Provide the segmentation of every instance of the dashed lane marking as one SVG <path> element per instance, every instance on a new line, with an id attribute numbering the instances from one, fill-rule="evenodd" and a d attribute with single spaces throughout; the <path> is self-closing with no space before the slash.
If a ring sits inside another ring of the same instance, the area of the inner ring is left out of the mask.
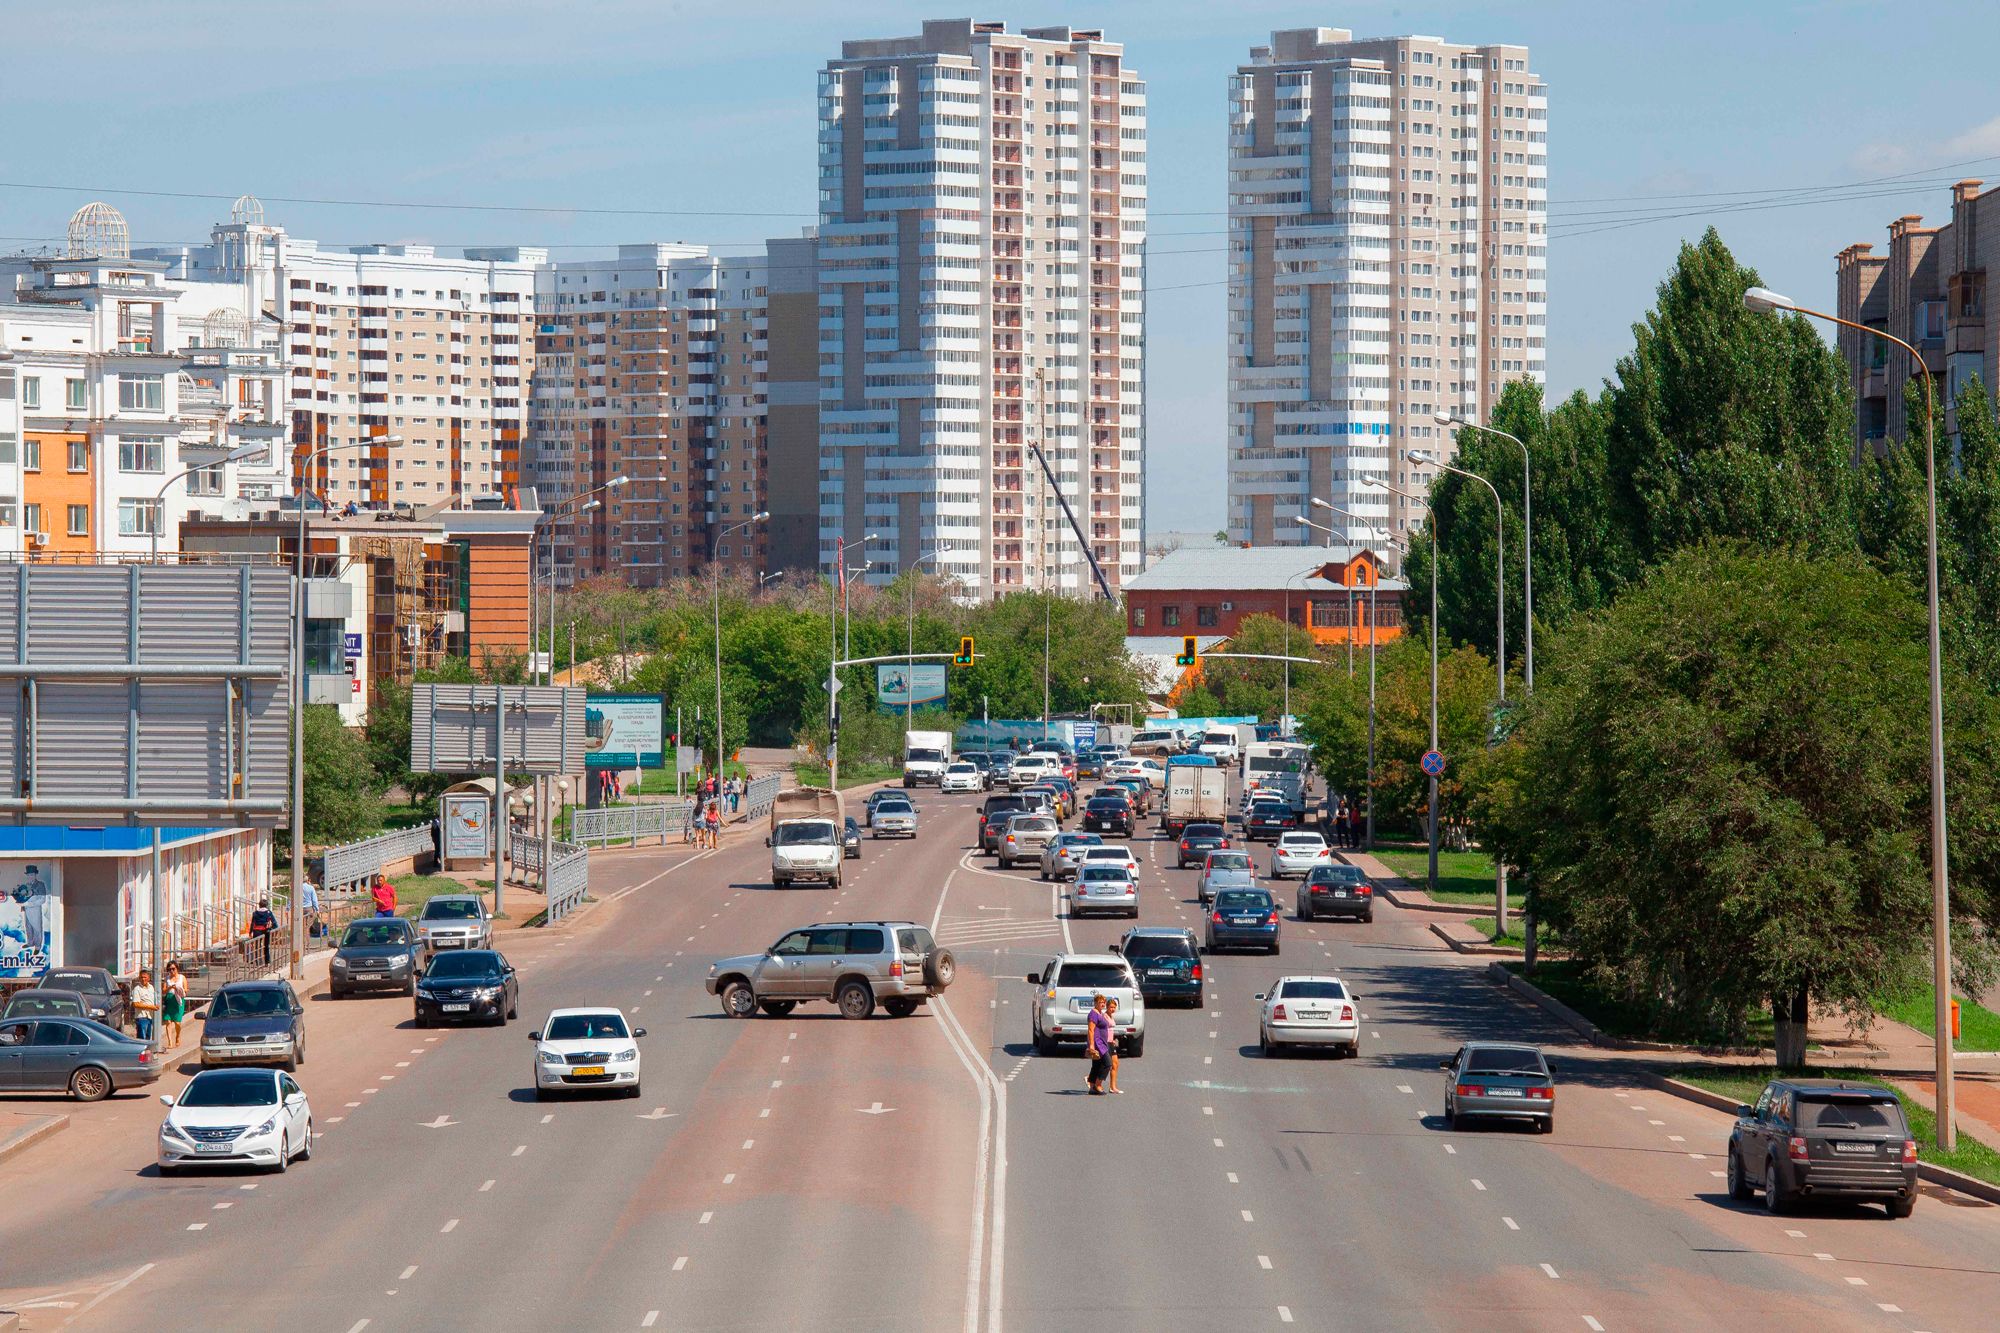
<path id="1" fill-rule="evenodd" d="M 452 1218 L 447 1221 L 441 1229 L 441 1234 L 450 1232 L 456 1229 L 460 1219 Z"/>
<path id="2" fill-rule="evenodd" d="M 1260 1267 L 1265 1270 L 1270 1270 L 1274 1267 L 1268 1256 L 1259 1254 L 1257 1257 L 1257 1261 Z"/>
<path id="3" fill-rule="evenodd" d="M 651 1310 L 646 1313 L 641 1322 L 641 1328 L 650 1328 L 655 1325 L 660 1315 L 660 1311 L 656 1310 Z"/>
<path id="4" fill-rule="evenodd" d="M 553 1113 L 547 1113 L 542 1116 L 540 1123 L 545 1124 L 551 1123 L 554 1117 Z"/>
<path id="5" fill-rule="evenodd" d="M 742 1150 L 750 1150 L 754 1148 L 755 1139 L 746 1139 L 742 1145 Z"/>
<path id="6" fill-rule="evenodd" d="M 1231 1185 L 1240 1184 L 1239 1179 L 1236 1173 L 1231 1172 L 1226 1174 L 1226 1178 Z"/>
<path id="7" fill-rule="evenodd" d="M 1241 1220 L 1247 1223 L 1254 1220 L 1251 1210 L 1240 1210 Z"/>
<path id="8" fill-rule="evenodd" d="M 688 1257 L 684 1255 L 676 1258 L 672 1268 L 676 1272 L 682 1271 L 686 1266 L 688 1262 Z"/>
<path id="9" fill-rule="evenodd" d="M 213 1210 L 225 1210 L 234 1206 L 233 1201 L 222 1201 L 213 1204 Z"/>
<path id="10" fill-rule="evenodd" d="M 1540 1265 L 1543 1272 L 1551 1279 L 1558 1279 L 1559 1275 L 1556 1269 L 1550 1264 L 1545 1262 Z"/>
<path id="11" fill-rule="evenodd" d="M 516 1147 L 510 1156 L 518 1157 L 524 1154 L 527 1149 L 527 1145 L 523 1144 Z"/>
<path id="12" fill-rule="evenodd" d="M 1450 1155 L 1456 1155 L 1456 1147 L 1448 1143 L 1443 1145 L 1442 1145 L 1446 1153 Z"/>
<path id="13" fill-rule="evenodd" d="M 407 1281 L 418 1272 L 418 1265 L 410 1265 L 403 1270 L 399 1277 L 398 1281 Z"/>
<path id="14" fill-rule="evenodd" d="M 728 1173 L 723 1177 L 722 1184 L 727 1185 L 732 1184 L 735 1178 L 735 1173 Z"/>
<path id="15" fill-rule="evenodd" d="M 1604 1327 L 1597 1319 L 1588 1315 L 1582 1317 L 1586 1327 L 1599 1333 L 1603 1333 Z"/>
<path id="16" fill-rule="evenodd" d="M 1485 1192 L 1486 1187 L 1481 1180 L 1475 1178 L 1470 1182 L 1476 1191 Z"/>
<path id="17" fill-rule="evenodd" d="M 186 1230 L 191 1231 L 202 1231 L 207 1229 L 208 1224 L 204 1222 L 187 1224 Z"/>
<path id="18" fill-rule="evenodd" d="M 1518 1223 L 1510 1217 L 1503 1216 L 1502 1221 L 1509 1230 L 1518 1231 L 1520 1230 Z"/>
<path id="19" fill-rule="evenodd" d="M 488 1179 L 482 1183 L 478 1192 L 490 1192 L 496 1183 L 494 1179 Z"/>
<path id="20" fill-rule="evenodd" d="M 711 1210 L 702 1213 L 697 1224 L 704 1225 L 709 1224 L 714 1214 Z"/>
<path id="21" fill-rule="evenodd" d="M 1281 1323 L 1290 1323 L 1294 1322 L 1292 1313 L 1287 1306 L 1280 1305 L 1276 1308 Z"/>

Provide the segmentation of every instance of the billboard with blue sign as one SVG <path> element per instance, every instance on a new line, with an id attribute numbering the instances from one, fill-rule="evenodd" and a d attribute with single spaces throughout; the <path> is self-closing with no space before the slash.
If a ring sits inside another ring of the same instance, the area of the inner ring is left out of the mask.
<path id="1" fill-rule="evenodd" d="M 587 769 L 663 768 L 662 734 L 663 705 L 661 696 L 655 695 L 590 695 L 586 697 L 584 750 Z"/>
<path id="2" fill-rule="evenodd" d="M 943 663 L 877 664 L 877 701 L 885 710 L 900 711 L 907 707 L 922 708 L 942 707 L 946 699 L 947 668 Z"/>

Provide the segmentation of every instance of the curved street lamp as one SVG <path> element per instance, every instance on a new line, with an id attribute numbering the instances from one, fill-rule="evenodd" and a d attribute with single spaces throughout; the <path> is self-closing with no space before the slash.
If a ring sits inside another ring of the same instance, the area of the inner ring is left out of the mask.
<path id="1" fill-rule="evenodd" d="M 710 561 L 715 640 L 716 698 L 715 718 L 717 730 L 716 781 L 720 783 L 724 775 L 726 744 L 723 722 L 723 687 L 719 603 L 719 561 L 712 557 Z M 747 529 L 769 518 L 769 511 L 761 511 L 747 519 L 723 529 L 717 535 L 717 545 L 735 532 Z"/>
<path id="2" fill-rule="evenodd" d="M 1524 612 L 1526 621 L 1525 640 L 1524 682 L 1527 692 L 1533 694 L 1534 677 L 1532 574 L 1532 514 L 1531 463 L 1528 447 L 1521 439 L 1507 432 L 1479 424 L 1441 409 L 1433 417 L 1439 424 L 1467 429 L 1512 441 L 1521 451 L 1524 468 L 1523 490 L 1524 512 Z"/>

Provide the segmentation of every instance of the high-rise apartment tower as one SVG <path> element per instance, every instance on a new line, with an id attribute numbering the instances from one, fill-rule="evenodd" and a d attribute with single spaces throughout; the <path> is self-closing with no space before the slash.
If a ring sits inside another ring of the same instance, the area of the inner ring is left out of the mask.
<path id="1" fill-rule="evenodd" d="M 1422 521 L 1424 507 L 1360 483 L 1367 476 L 1421 496 L 1435 470 L 1406 461 L 1407 449 L 1453 452 L 1455 432 L 1433 420 L 1441 409 L 1482 423 L 1508 380 L 1545 378 L 1547 96 L 1523 46 L 1453 44 L 1427 35 L 1356 40 L 1345 30 L 1320 28 L 1276 31 L 1231 78 L 1229 140 L 1229 530 L 1233 539 L 1261 544 L 1319 541 L 1295 516 L 1346 528 L 1350 541 L 1368 541 L 1363 527 L 1309 508 L 1317 497 L 1399 532 Z"/>

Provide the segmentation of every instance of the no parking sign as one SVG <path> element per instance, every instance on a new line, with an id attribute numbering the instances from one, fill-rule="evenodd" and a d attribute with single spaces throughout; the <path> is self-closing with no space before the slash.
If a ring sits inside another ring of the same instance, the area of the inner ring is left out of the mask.
<path id="1" fill-rule="evenodd" d="M 1423 772 L 1433 779 L 1440 778 L 1444 773 L 1446 766 L 1445 758 L 1441 752 L 1436 750 L 1428 750 L 1421 759 L 1421 767 Z"/>

